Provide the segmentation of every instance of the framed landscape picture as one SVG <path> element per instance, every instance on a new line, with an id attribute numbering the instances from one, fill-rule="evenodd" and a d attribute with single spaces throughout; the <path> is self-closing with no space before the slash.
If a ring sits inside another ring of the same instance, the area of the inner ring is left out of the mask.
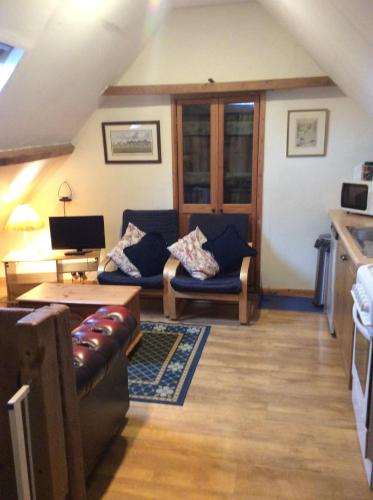
<path id="1" fill-rule="evenodd" d="M 292 110 L 288 111 L 287 144 L 287 157 L 316 156 L 326 156 L 327 129 L 328 121 L 328 109 L 320 109 L 318 110 Z"/>
<path id="2" fill-rule="evenodd" d="M 137 163 L 161 163 L 160 121 L 139 121 L 137 122 L 106 122 L 102 123 L 102 129 L 105 160 L 106 163 L 136 164 Z"/>

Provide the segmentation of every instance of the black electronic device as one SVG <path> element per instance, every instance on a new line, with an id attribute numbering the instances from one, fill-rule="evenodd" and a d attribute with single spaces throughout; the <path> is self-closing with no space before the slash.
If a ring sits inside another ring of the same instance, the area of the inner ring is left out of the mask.
<path id="1" fill-rule="evenodd" d="M 94 215 L 90 216 L 75 216 L 49 217 L 49 221 L 51 244 L 53 250 L 67 250 L 64 255 L 83 255 L 94 249 L 100 249 L 105 247 L 104 219 L 102 215 Z"/>
<path id="2" fill-rule="evenodd" d="M 373 162 L 369 161 L 370 162 L 366 161 L 362 166 L 362 180 L 367 181 L 372 181 L 373 179 Z"/>

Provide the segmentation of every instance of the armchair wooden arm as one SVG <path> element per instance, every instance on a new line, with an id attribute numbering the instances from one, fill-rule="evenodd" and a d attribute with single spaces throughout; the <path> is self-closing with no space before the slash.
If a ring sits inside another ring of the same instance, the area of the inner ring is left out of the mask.
<path id="1" fill-rule="evenodd" d="M 172 279 L 177 273 L 181 268 L 181 263 L 174 256 L 170 256 L 166 263 L 164 267 L 163 273 L 164 287 L 164 293 L 163 297 L 164 303 L 164 313 L 166 317 L 170 317 L 170 295 L 171 285 L 170 283 Z"/>
<path id="2" fill-rule="evenodd" d="M 170 281 L 177 273 L 177 271 L 181 269 L 181 264 L 179 260 L 172 256 L 170 256 L 165 265 L 163 272 L 163 276 L 165 281 L 167 280 Z"/>
<path id="3" fill-rule="evenodd" d="M 242 263 L 240 270 L 240 280 L 242 285 L 245 285 L 245 283 L 247 288 L 248 279 L 248 275 L 251 263 L 251 257 L 244 257 Z"/>
<path id="4" fill-rule="evenodd" d="M 241 265 L 240 272 L 241 292 L 239 296 L 239 320 L 241 324 L 247 324 L 248 320 L 248 281 L 251 262 L 251 257 L 244 257 Z"/>

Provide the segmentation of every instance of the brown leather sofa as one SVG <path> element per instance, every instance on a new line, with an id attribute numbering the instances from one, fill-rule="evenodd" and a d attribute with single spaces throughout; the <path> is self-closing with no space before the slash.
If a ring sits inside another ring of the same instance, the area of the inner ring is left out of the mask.
<path id="1" fill-rule="evenodd" d="M 17 493 L 9 421 L 6 403 L 24 383 L 30 386 L 28 401 L 36 498 L 83 500 L 86 496 L 86 479 L 112 440 L 123 427 L 129 405 L 126 350 L 136 332 L 136 320 L 126 308 L 109 306 L 100 309 L 71 332 L 69 310 L 65 305 L 55 304 L 37 309 L 0 308 L 0 429 L 0 498 L 17 499 Z"/>
<path id="2" fill-rule="evenodd" d="M 100 456 L 110 441 L 120 430 L 124 424 L 127 411 L 129 407 L 128 383 L 126 349 L 132 341 L 137 324 L 135 319 L 126 308 L 115 306 L 101 307 L 97 312 L 84 320 L 82 324 L 72 331 L 73 351 L 73 360 L 76 374 L 77 392 L 80 418 L 85 472 L 86 476 L 91 473 Z"/>

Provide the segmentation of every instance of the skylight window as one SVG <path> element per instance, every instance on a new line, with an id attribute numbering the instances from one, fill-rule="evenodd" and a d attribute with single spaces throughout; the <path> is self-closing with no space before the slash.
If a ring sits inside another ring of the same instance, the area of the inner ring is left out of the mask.
<path id="1" fill-rule="evenodd" d="M 15 69 L 16 66 L 22 57 L 24 53 L 23 49 L 13 47 L 4 43 L 0 43 L 0 92 Z"/>

